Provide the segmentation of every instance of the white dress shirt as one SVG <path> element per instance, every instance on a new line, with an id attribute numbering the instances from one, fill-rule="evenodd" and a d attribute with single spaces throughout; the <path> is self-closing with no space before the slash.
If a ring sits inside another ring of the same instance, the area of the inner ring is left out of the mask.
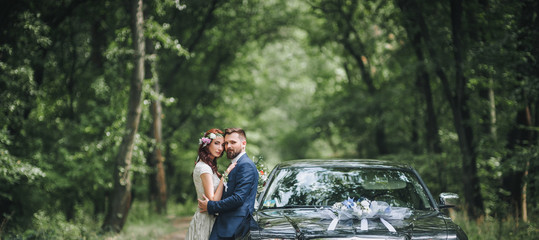
<path id="1" fill-rule="evenodd" d="M 236 163 L 238 160 L 238 159 L 242 157 L 246 152 L 241 152 L 241 153 L 237 155 L 239 156 L 237 156 L 233 159 L 231 161 L 232 164 Z"/>

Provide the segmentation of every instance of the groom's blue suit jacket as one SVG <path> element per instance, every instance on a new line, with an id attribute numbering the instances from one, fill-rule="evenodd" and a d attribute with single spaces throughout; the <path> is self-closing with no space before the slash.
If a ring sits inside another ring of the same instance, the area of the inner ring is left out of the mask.
<path id="1" fill-rule="evenodd" d="M 223 193 L 222 200 L 218 201 L 208 201 L 207 209 L 209 214 L 219 214 L 216 219 L 210 239 L 228 239 L 240 237 L 247 233 L 254 209 L 254 204 L 257 191 L 258 181 L 258 172 L 254 163 L 245 153 L 243 156 L 239 158 L 235 167 L 229 174 L 227 186 L 227 191 Z"/>

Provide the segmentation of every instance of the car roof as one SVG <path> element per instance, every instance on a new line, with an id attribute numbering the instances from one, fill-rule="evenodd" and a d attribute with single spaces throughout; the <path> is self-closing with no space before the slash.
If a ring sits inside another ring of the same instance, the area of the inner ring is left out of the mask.
<path id="1" fill-rule="evenodd" d="M 369 159 L 298 159 L 294 160 L 285 161 L 280 163 L 275 167 L 284 168 L 290 168 L 321 167 L 334 167 L 357 168 L 377 168 L 400 169 L 404 169 L 408 170 L 412 169 L 409 165 L 401 163 L 394 161 L 387 160 Z"/>

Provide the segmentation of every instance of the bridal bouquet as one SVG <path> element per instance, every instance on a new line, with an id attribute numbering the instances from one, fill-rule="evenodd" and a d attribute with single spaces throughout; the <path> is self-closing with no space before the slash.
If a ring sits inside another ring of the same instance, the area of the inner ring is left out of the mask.
<path id="1" fill-rule="evenodd" d="M 265 185 L 265 181 L 267 180 L 269 172 L 265 164 L 264 165 L 264 160 L 262 156 L 259 156 L 255 164 L 258 172 L 259 177 L 258 182 L 257 192 L 260 193 L 264 187 Z"/>

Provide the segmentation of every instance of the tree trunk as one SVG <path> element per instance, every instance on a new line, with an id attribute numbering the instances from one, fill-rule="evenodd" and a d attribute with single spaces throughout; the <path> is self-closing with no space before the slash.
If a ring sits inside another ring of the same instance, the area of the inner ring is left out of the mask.
<path id="1" fill-rule="evenodd" d="M 90 54 L 90 59 L 92 63 L 96 70 L 101 71 L 104 69 L 103 49 L 106 45 L 105 32 L 100 28 L 101 20 L 95 20 L 92 24 L 90 32 L 91 33 L 90 38 L 90 47 L 91 45 Z"/>
<path id="2" fill-rule="evenodd" d="M 160 214 L 166 213 L 166 209 L 167 197 L 164 164 L 163 165 L 164 159 L 162 153 L 162 111 L 161 102 L 159 96 L 160 91 L 159 86 L 158 77 L 154 75 L 157 73 L 152 73 L 154 81 L 154 92 L 157 97 L 152 102 L 151 109 L 153 121 L 152 128 L 152 136 L 155 141 L 155 145 L 151 157 L 150 161 L 155 173 L 150 175 L 150 183 L 154 185 L 150 187 L 150 188 L 155 190 L 150 192 L 150 200 L 155 203 L 155 210 Z M 156 62 L 152 62 L 152 67 Z"/>
<path id="3" fill-rule="evenodd" d="M 494 141 L 498 140 L 497 139 L 497 135 L 496 118 L 496 113 L 495 94 L 493 88 L 494 83 L 492 79 L 490 79 L 489 82 L 488 95 L 489 93 L 489 99 L 490 127 L 490 133 Z"/>
<path id="4" fill-rule="evenodd" d="M 523 183 L 522 192 L 522 218 L 524 222 L 528 222 L 527 209 L 527 183 L 529 164 L 529 158 L 528 160 L 527 158 L 525 167 L 524 174 L 522 178 Z M 532 119 L 529 104 L 526 108 L 526 123 L 529 128 L 533 127 Z M 525 143 L 531 145 L 531 144 L 533 140 L 533 135 L 534 135 L 532 131 L 528 131 L 527 137 L 529 140 Z"/>
<path id="5" fill-rule="evenodd" d="M 125 135 L 123 136 L 119 151 L 116 160 L 113 177 L 114 181 L 114 187 L 109 208 L 102 229 L 106 231 L 113 231 L 117 232 L 121 231 L 126 221 L 131 202 L 131 176 L 130 171 L 131 165 L 131 161 L 135 138 L 139 125 L 142 108 L 141 104 L 142 94 L 142 87 L 144 76 L 144 60 L 145 50 L 143 34 L 143 25 L 142 0 L 132 0 L 132 23 L 131 27 L 134 47 L 135 51 L 134 60 L 134 71 L 133 76 L 130 82 L 130 90 L 128 106 L 128 112 Z"/>
<path id="6" fill-rule="evenodd" d="M 366 64 L 367 58 L 360 53 L 364 49 L 363 44 L 358 33 L 353 30 L 353 25 L 347 20 L 347 24 L 349 29 L 356 38 L 355 43 L 360 46 L 358 51 L 352 44 L 348 39 L 343 39 L 341 43 L 342 43 L 345 48 L 352 56 L 356 61 L 356 63 L 361 73 L 361 78 L 366 85 L 368 90 L 368 94 L 373 97 L 377 95 L 379 91 L 378 91 L 374 85 L 374 81 L 372 77 Z M 374 111 L 375 110 L 373 118 L 377 121 L 375 124 L 374 142 L 378 151 L 378 155 L 384 155 L 389 153 L 387 146 L 386 134 L 384 129 L 385 124 L 382 115 L 381 117 L 383 111 L 378 101 L 374 101 L 375 106 L 373 106 Z M 344 35 L 348 35 L 349 31 L 348 33 Z"/>
<path id="7" fill-rule="evenodd" d="M 432 92 L 430 84 L 430 80 L 425 70 L 424 69 L 420 71 L 421 90 L 425 99 L 426 111 L 426 123 L 427 131 L 426 135 L 427 147 L 428 151 L 432 153 L 438 154 L 442 152 L 441 143 L 440 137 L 438 133 L 439 129 L 437 121 L 436 114 L 434 108 L 434 104 L 432 96 Z"/>
<path id="8" fill-rule="evenodd" d="M 451 0 L 451 12 L 452 34 L 454 46 L 455 74 L 456 86 L 454 90 L 450 86 L 448 78 L 443 69 L 435 49 L 436 44 L 431 38 L 426 22 L 416 1 L 402 1 L 398 0 L 398 5 L 409 10 L 414 9 L 416 18 L 415 26 L 419 26 L 421 37 L 424 39 L 426 48 L 434 66 L 435 73 L 441 81 L 444 94 L 449 102 L 452 110 L 454 126 L 458 136 L 459 146 L 462 156 L 462 166 L 464 194 L 465 199 L 468 204 L 466 206 L 468 214 L 471 218 L 477 219 L 482 215 L 484 208 L 480 191 L 479 179 L 477 175 L 476 154 L 473 142 L 473 132 L 470 123 L 470 113 L 467 104 L 468 97 L 466 89 L 466 80 L 463 73 L 462 64 L 463 60 L 462 53 L 463 49 L 460 34 L 462 33 L 461 24 L 462 2 L 459 0 Z M 453 92 L 456 94 L 454 97 Z"/>
<path id="9" fill-rule="evenodd" d="M 461 26 L 462 10 L 462 0 L 451 0 L 451 16 L 454 60 L 455 60 L 455 78 L 456 86 L 454 99 L 452 108 L 454 116 L 454 124 L 458 134 L 460 148 L 463 155 L 462 162 L 465 197 L 469 203 L 468 210 L 468 215 L 475 219 L 479 218 L 484 212 L 482 196 L 480 190 L 479 179 L 477 173 L 477 159 L 475 149 L 473 142 L 473 130 L 470 124 L 471 120 L 470 111 L 468 105 L 468 94 L 466 90 L 467 81 L 464 75 L 462 66 L 463 60 L 463 49 L 461 36 L 462 30 Z"/>
<path id="10" fill-rule="evenodd" d="M 523 176 L 524 182 L 522 189 L 522 218 L 524 222 L 528 222 L 527 207 L 527 181 L 529 165 L 529 160 L 527 160 L 526 163 L 525 171 Z"/>
<path id="11" fill-rule="evenodd" d="M 441 141 L 438 133 L 439 129 L 435 112 L 429 75 L 426 69 L 426 60 L 421 47 L 421 34 L 419 30 L 415 30 L 414 22 L 419 20 L 414 18 L 417 16 L 411 11 L 419 11 L 419 9 L 409 9 L 404 1 L 397 1 L 397 3 L 404 15 L 404 25 L 412 47 L 413 48 L 419 64 L 417 68 L 417 84 L 418 88 L 422 93 L 425 101 L 426 113 L 426 137 L 427 151 L 430 153 L 434 153 L 438 154 L 442 152 L 441 146 Z"/>
<path id="12" fill-rule="evenodd" d="M 422 124 L 421 124 L 418 116 L 421 116 L 420 109 L 421 100 L 420 97 L 415 96 L 414 98 L 414 102 L 416 102 L 415 106 L 413 109 L 413 116 L 416 116 L 415 117 L 411 119 L 411 136 L 412 150 L 414 155 L 419 155 L 423 152 L 423 148 L 421 147 L 419 130 L 420 129 Z"/>
<path id="13" fill-rule="evenodd" d="M 356 25 L 352 22 L 354 18 L 354 12 L 358 10 L 359 1 L 328 1 L 330 2 L 320 4 L 320 8 L 324 13 L 328 21 L 337 25 L 336 42 L 342 45 L 347 53 L 354 58 L 355 63 L 361 74 L 361 79 L 367 87 L 367 94 L 372 97 L 377 96 L 379 92 L 374 85 L 374 80 L 371 74 L 365 46 L 360 37 L 359 32 L 355 29 Z M 387 144 L 387 137 L 385 131 L 385 123 L 383 117 L 383 110 L 379 101 L 373 101 L 372 109 L 374 122 L 373 143 L 376 147 L 377 151 L 377 155 L 384 155 L 390 153 Z M 358 146 L 358 153 L 360 152 Z"/>
<path id="14" fill-rule="evenodd" d="M 506 158 L 502 159 L 502 164 L 509 165 L 517 164 L 516 160 L 511 158 L 517 155 L 520 147 L 527 147 L 529 143 L 530 130 L 526 128 L 522 128 L 522 126 L 528 126 L 528 106 L 524 101 L 522 104 L 526 106 L 524 109 L 518 109 L 516 116 L 515 123 L 508 135 L 507 140 L 507 148 L 510 154 Z M 509 196 L 500 196 L 502 200 L 507 201 L 512 208 L 510 211 L 514 216 L 519 216 L 522 208 L 523 198 L 522 200 L 524 181 L 524 171 L 521 169 L 509 169 L 509 171 L 504 172 L 502 179 L 502 188 L 510 192 Z M 523 95 L 522 99 L 526 99 Z M 511 161 L 513 162 L 506 162 Z"/>

